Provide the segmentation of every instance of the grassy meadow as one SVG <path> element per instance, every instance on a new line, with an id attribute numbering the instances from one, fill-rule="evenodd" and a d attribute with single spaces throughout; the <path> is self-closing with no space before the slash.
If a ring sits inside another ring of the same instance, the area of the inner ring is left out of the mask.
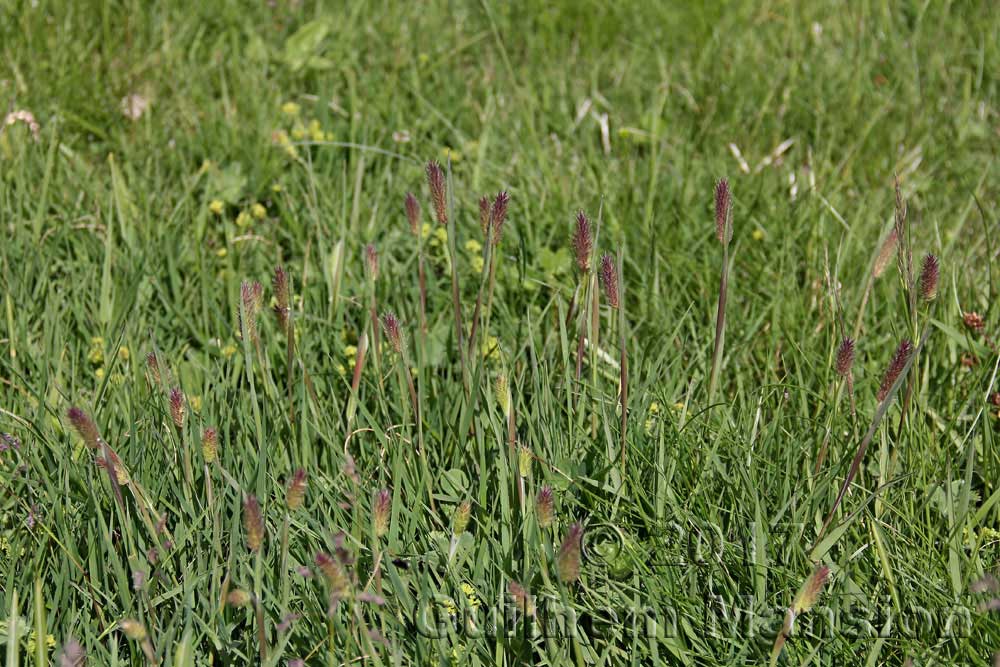
<path id="1" fill-rule="evenodd" d="M 1000 16 L 992 2 L 596 2 L 120 2 L 0 1 L 0 656 L 7 666 L 164 665 L 993 665 L 1000 645 L 1000 487 L 997 276 L 1000 121 Z"/>

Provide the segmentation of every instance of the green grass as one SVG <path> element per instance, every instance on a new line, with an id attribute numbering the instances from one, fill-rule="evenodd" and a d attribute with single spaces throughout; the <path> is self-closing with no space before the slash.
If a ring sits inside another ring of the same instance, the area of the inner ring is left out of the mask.
<path id="1" fill-rule="evenodd" d="M 1000 568 L 1000 456 L 996 448 L 996 273 L 1000 123 L 1000 16 L 990 2 L 636 3 L 273 3 L 0 3 L 1 110 L 30 109 L 41 127 L 37 142 L 22 123 L 0 133 L 0 429 L 21 443 L 0 453 L 0 613 L 7 666 L 59 664 L 58 648 L 74 637 L 95 664 L 235 665 L 260 661 L 262 627 L 269 664 L 341 665 L 365 655 L 372 664 L 766 664 L 786 608 L 818 562 L 833 570 L 817 608 L 798 619 L 781 664 L 986 664 L 1000 647 L 1000 616 L 980 613 L 969 584 Z M 468 608 L 471 589 L 481 610 L 502 604 L 510 581 L 523 583 L 544 609 L 576 612 L 576 635 L 419 631 L 421 609 Z M 600 308 L 600 351 L 585 349 L 579 379 L 576 369 L 583 297 L 568 238 L 578 209 L 599 222 L 598 252 L 622 253 L 623 312 Z M 466 334 L 481 288 L 477 199 L 503 189 L 512 195 L 489 317 L 464 365 L 456 347 L 451 270 L 457 276 Z M 901 178 L 915 262 L 931 251 L 943 262 L 939 296 L 912 313 L 894 265 L 865 293 L 875 254 L 893 222 L 893 174 Z M 874 395 L 898 341 L 928 335 L 824 535 L 819 534 L 878 406 Z M 724 175 L 734 190 L 725 348 L 713 402 L 708 397 L 721 257 L 712 212 L 713 184 Z M 368 350 L 355 404 L 349 408 L 354 349 L 370 324 L 370 299 L 399 314 L 409 345 L 405 363 L 388 347 Z M 423 164 L 450 155 L 454 207 L 448 239 L 433 221 Z M 115 485 L 66 418 L 71 405 L 87 411 L 129 475 Z M 856 417 L 833 369 L 840 319 L 861 323 L 854 373 Z M 417 245 L 402 210 L 408 190 L 424 205 L 428 327 L 420 332 Z M 280 263 L 292 276 L 293 355 L 271 310 L 271 274 Z M 567 585 L 556 576 L 560 543 L 575 520 L 586 525 L 580 581 Z M 348 596 L 330 613 L 331 580 L 315 566 L 316 555 L 349 551 Z M 241 281 L 264 283 L 258 347 L 241 332 Z M 267 535 L 259 552 L 249 551 L 242 507 L 248 493 L 259 497 Z M 540 529 L 532 500 L 544 484 L 556 490 L 556 524 Z M 370 505 L 381 488 L 392 491 L 388 533 L 376 537 Z M 516 442 L 531 450 L 525 479 L 496 385 L 507 378 Z M 626 616 L 648 607 L 666 628 L 636 640 Z M 284 487 L 298 467 L 309 473 L 304 505 L 289 512 Z M 623 423 L 618 403 L 620 331 L 628 354 L 628 410 Z M 167 395 L 175 385 L 187 396 L 184 427 L 174 427 Z M 122 115 L 122 98 L 136 92 L 151 104 L 136 122 Z M 200 433 L 218 428 L 218 462 L 204 464 Z M 379 275 L 370 289 L 362 254 L 367 242 L 379 249 Z M 453 516 L 462 501 L 472 502 L 469 529 L 453 538 Z M 962 325 L 968 310 L 983 315 L 982 333 Z M 223 602 L 234 589 L 251 597 L 244 607 Z M 146 368 L 149 352 L 160 360 L 159 381 Z"/>

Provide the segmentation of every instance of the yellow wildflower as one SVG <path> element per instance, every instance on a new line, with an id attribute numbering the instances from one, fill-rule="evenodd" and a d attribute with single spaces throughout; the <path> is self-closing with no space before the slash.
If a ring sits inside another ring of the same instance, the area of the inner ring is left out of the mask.
<path id="1" fill-rule="evenodd" d="M 348 345 L 344 347 L 344 356 L 350 359 L 352 359 L 356 356 L 357 352 L 357 347 L 353 345 Z"/>
<path id="2" fill-rule="evenodd" d="M 481 243 L 474 239 L 469 239 L 465 244 L 465 249 L 470 253 L 474 254 L 482 252 L 482 247 Z"/>
<path id="3" fill-rule="evenodd" d="M 286 115 L 294 117 L 299 115 L 301 109 L 300 105 L 294 102 L 290 101 L 283 104 L 281 108 L 282 113 Z"/>
<path id="4" fill-rule="evenodd" d="M 471 263 L 473 270 L 477 273 L 482 273 L 484 266 L 484 260 L 482 256 L 475 256 L 471 258 Z"/>
<path id="5" fill-rule="evenodd" d="M 459 586 L 465 595 L 471 608 L 477 608 L 482 604 L 477 595 L 475 589 L 470 583 L 464 582 Z"/>
<path id="6" fill-rule="evenodd" d="M 305 138 L 306 134 L 306 130 L 302 125 L 297 123 L 293 128 L 291 134 L 292 138 L 297 141 L 300 141 Z"/>
<path id="7" fill-rule="evenodd" d="M 230 343 L 222 348 L 221 353 L 227 360 L 234 355 L 238 350 L 237 345 Z"/>
<path id="8" fill-rule="evenodd" d="M 193 411 L 200 413 L 202 405 L 202 397 L 199 395 L 188 396 L 188 404 Z"/>
<path id="9" fill-rule="evenodd" d="M 345 365 L 343 364 L 338 364 L 337 367 L 337 373 L 343 376 L 347 374 L 347 369 Z"/>
<path id="10" fill-rule="evenodd" d="M 26 643 L 26 647 L 29 654 L 34 653 L 36 645 L 37 635 L 36 631 L 31 631 Z M 56 641 L 54 636 L 48 633 L 45 638 L 45 643 L 49 650 L 54 649 L 56 645 Z"/>
<path id="11" fill-rule="evenodd" d="M 454 149 L 446 146 L 441 149 L 441 155 L 444 160 L 448 160 L 449 159 L 454 163 L 460 162 L 463 158 L 463 154 Z"/>
<path id="12" fill-rule="evenodd" d="M 280 193 L 283 189 L 283 186 L 279 183 L 274 183 L 271 187 L 272 192 L 276 193 Z"/>
<path id="13" fill-rule="evenodd" d="M 482 339 L 481 346 L 481 353 L 483 358 L 497 360 L 500 356 L 499 341 L 496 336 L 488 335 Z"/>
<path id="14" fill-rule="evenodd" d="M 272 133 L 272 142 L 285 150 L 288 155 L 294 158 L 298 155 L 296 147 L 292 144 L 287 132 L 283 130 L 278 130 Z"/>
<path id="15" fill-rule="evenodd" d="M 125 346 L 121 346 L 118 352 L 119 358 L 123 361 L 128 361 L 130 358 L 130 353 L 129 349 Z"/>
<path id="16" fill-rule="evenodd" d="M 216 199 L 209 202 L 209 208 L 212 213 L 216 215 L 221 215 L 224 209 L 224 203 L 220 200 Z"/>
<path id="17" fill-rule="evenodd" d="M 319 121 L 315 119 L 310 121 L 308 128 L 309 134 L 313 141 L 323 141 L 325 136 Z"/>
<path id="18" fill-rule="evenodd" d="M 760 241 L 764 239 L 765 235 L 764 231 L 758 228 L 759 229 L 754 229 L 751 235 L 753 240 Z"/>
<path id="19" fill-rule="evenodd" d="M 238 215 L 235 222 L 238 227 L 244 227 L 248 226 L 251 222 L 251 216 L 245 211 L 241 211 Z"/>
<path id="20" fill-rule="evenodd" d="M 424 222 L 421 229 L 421 234 L 422 238 L 426 239 L 430 236 L 432 228 L 431 224 Z"/>
<path id="21" fill-rule="evenodd" d="M 650 403 L 648 410 L 647 417 L 644 424 L 645 431 L 647 435 L 651 435 L 656 424 L 656 418 L 660 411 L 660 407 L 659 403 L 654 401 Z"/>
<path id="22" fill-rule="evenodd" d="M 95 370 L 95 376 L 98 380 L 102 380 L 105 376 L 105 372 L 104 368 L 99 368 Z"/>
<path id="23" fill-rule="evenodd" d="M 435 237 L 440 244 L 445 244 L 448 240 L 447 228 L 439 226 L 435 231 Z"/>
<path id="24" fill-rule="evenodd" d="M 457 607 L 452 599 L 444 596 L 439 596 L 436 601 L 439 607 L 443 609 L 448 615 L 453 616 L 457 615 L 458 610 Z"/>
<path id="25" fill-rule="evenodd" d="M 267 216 L 267 211 L 265 207 L 261 204 L 259 202 L 255 202 L 251 207 L 251 213 L 255 219 L 263 219 Z"/>
<path id="26" fill-rule="evenodd" d="M 88 361 L 95 365 L 103 364 L 104 358 L 103 347 L 104 343 L 104 339 L 100 337 L 91 338 L 91 346 L 88 353 Z"/>
<path id="27" fill-rule="evenodd" d="M 223 258 L 227 256 L 228 252 L 227 248 L 223 247 L 222 247 L 215 251 L 216 256 L 220 258 Z"/>

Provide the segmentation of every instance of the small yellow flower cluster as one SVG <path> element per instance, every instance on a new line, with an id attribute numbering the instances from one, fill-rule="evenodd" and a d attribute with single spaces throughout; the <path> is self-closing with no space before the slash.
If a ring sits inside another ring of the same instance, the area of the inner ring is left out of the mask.
<path id="1" fill-rule="evenodd" d="M 659 403 L 654 401 L 650 403 L 647 414 L 647 418 L 644 425 L 647 436 L 651 434 L 656 424 L 656 419 L 660 411 L 660 407 Z"/>
<path id="2" fill-rule="evenodd" d="M 433 262 L 442 265 L 446 269 L 450 269 L 450 259 L 448 249 L 448 241 L 449 237 L 447 227 L 439 225 L 433 225 L 429 223 L 424 223 L 421 228 L 421 237 L 427 243 L 426 248 L 428 255 L 428 259 Z"/>
<path id="3" fill-rule="evenodd" d="M 438 606 L 450 616 L 456 616 L 458 611 L 456 604 L 452 599 L 445 596 L 439 596 L 436 601 Z"/>
<path id="4" fill-rule="evenodd" d="M 28 635 L 25 647 L 30 655 L 35 652 L 35 644 L 38 640 L 38 635 L 33 629 Z M 45 644 L 50 651 L 56 647 L 56 638 L 47 634 L 45 637 Z M 0 622 L 0 633 L 6 637 L 9 633 L 9 621 L 4 620 Z M 3 551 L 7 551 L 9 547 L 4 539 Z M 19 628 L 24 621 L 19 621 L 18 624 Z"/>
<path id="5" fill-rule="evenodd" d="M 430 234 L 430 240 L 429 243 L 432 247 L 443 246 L 447 245 L 448 239 L 448 235 L 447 228 L 442 226 L 438 226 L 433 229 L 433 235 L 428 228 L 426 233 Z M 429 226 L 425 225 L 425 229 Z"/>
<path id="6" fill-rule="evenodd" d="M 292 142 L 287 131 L 282 129 L 283 130 L 275 130 L 272 134 L 271 139 L 273 144 L 283 149 L 287 155 L 293 159 L 298 159 L 298 151 L 296 147 Z"/>
<path id="7" fill-rule="evenodd" d="M 272 143 L 284 149 L 287 154 L 294 159 L 298 157 L 298 151 L 294 143 L 308 140 L 312 142 L 330 142 L 334 140 L 335 136 L 333 132 L 324 130 L 320 121 L 316 118 L 305 120 L 301 117 L 302 108 L 297 102 L 287 101 L 281 107 L 282 115 L 291 121 L 290 127 L 275 130 L 272 134 Z"/>
<path id="8" fill-rule="evenodd" d="M 495 361 L 500 359 L 500 354 L 499 340 L 496 336 L 490 335 L 485 335 L 481 341 L 481 354 L 484 359 Z"/>
<path id="9" fill-rule="evenodd" d="M 475 588 L 470 583 L 464 582 L 459 586 L 465 595 L 468 603 L 471 608 L 476 609 L 481 606 L 481 602 L 477 595 Z"/>
<path id="10" fill-rule="evenodd" d="M 249 208 L 241 211 L 238 215 L 235 222 L 238 227 L 247 227 L 255 220 L 264 220 L 267 216 L 267 209 L 261 202 L 254 202 Z"/>
<path id="11" fill-rule="evenodd" d="M 268 212 L 264 204 L 255 201 L 246 209 L 241 210 L 235 219 L 235 223 L 238 227 L 243 228 L 247 227 L 255 220 L 264 220 L 267 216 Z M 223 201 L 216 199 L 210 202 L 208 207 L 211 213 L 220 217 L 224 214 L 226 206 Z M 221 248 L 216 251 L 216 255 L 220 257 L 224 257 L 228 254 L 226 248 Z"/>
<path id="12" fill-rule="evenodd" d="M 469 261 L 475 273 L 482 273 L 484 266 L 484 260 L 482 254 L 482 246 L 480 242 L 474 239 L 469 239 L 465 244 L 465 248 L 469 255 Z"/>
<path id="13" fill-rule="evenodd" d="M 32 630 L 28 637 L 26 644 L 27 654 L 33 654 L 35 651 L 37 639 L 37 633 Z M 56 645 L 56 641 L 54 636 L 48 633 L 45 638 L 45 643 L 48 649 L 50 650 L 54 649 Z"/>
<path id="14" fill-rule="evenodd" d="M 297 121 L 293 126 L 291 133 L 292 138 L 297 141 L 302 141 L 308 138 L 310 141 L 315 142 L 334 141 L 334 133 L 324 131 L 320 122 L 316 119 L 312 119 L 305 125 Z"/>
<path id="15" fill-rule="evenodd" d="M 104 337 L 92 337 L 90 341 L 90 346 L 87 357 L 92 366 L 95 366 L 94 375 L 97 380 L 103 380 L 106 374 L 106 372 L 103 366 L 105 361 L 104 349 L 105 341 Z M 130 358 L 130 350 L 125 346 L 120 346 L 118 352 L 119 361 L 128 362 Z M 116 372 L 111 379 L 116 386 L 122 385 L 126 379 L 120 372 Z"/>
<path id="16" fill-rule="evenodd" d="M 103 349 L 105 340 L 101 337 L 92 337 L 90 342 L 91 344 L 88 354 L 88 360 L 91 364 L 98 365 L 102 364 L 104 360 L 104 354 Z"/>
<path id="17" fill-rule="evenodd" d="M 441 151 L 441 158 L 446 161 L 450 160 L 453 164 L 462 161 L 463 157 L 462 153 L 450 147 L 444 146 Z"/>

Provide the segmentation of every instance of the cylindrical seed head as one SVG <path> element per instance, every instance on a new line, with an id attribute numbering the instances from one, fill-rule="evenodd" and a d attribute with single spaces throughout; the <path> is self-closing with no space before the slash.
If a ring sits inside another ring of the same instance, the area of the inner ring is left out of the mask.
<path id="1" fill-rule="evenodd" d="M 940 271 L 939 266 L 939 261 L 935 255 L 928 253 L 924 258 L 919 280 L 921 298 L 926 301 L 931 301 L 935 299 L 937 292 Z"/>
<path id="2" fill-rule="evenodd" d="M 383 314 L 382 319 L 382 324 L 383 330 L 390 344 L 397 353 L 402 353 L 405 346 L 405 340 L 403 336 L 400 322 L 397 317 L 393 312 L 390 311 Z"/>
<path id="3" fill-rule="evenodd" d="M 716 236 L 720 243 L 726 244 L 731 240 L 732 234 L 732 227 L 730 219 L 731 209 L 731 194 L 729 184 L 727 179 L 723 178 L 717 182 L 715 189 L 715 214 Z"/>
<path id="4" fill-rule="evenodd" d="M 426 170 L 427 178 L 432 200 L 438 222 L 443 225 L 447 224 L 448 220 L 446 196 L 446 187 L 445 176 L 439 164 L 435 161 L 432 161 L 427 164 Z"/>
<path id="5" fill-rule="evenodd" d="M 502 238 L 503 228 L 506 218 L 510 199 L 509 194 L 505 191 L 501 191 L 496 196 L 493 201 L 490 215 L 493 237 L 492 241 L 494 246 L 499 245 Z"/>
<path id="6" fill-rule="evenodd" d="M 372 517 L 374 532 L 377 537 L 381 537 L 388 533 L 391 505 L 391 492 L 387 489 L 383 489 L 376 492 L 373 497 L 372 506 Z"/>
<path id="7" fill-rule="evenodd" d="M 315 563 L 317 567 L 324 576 L 330 589 L 331 597 L 339 600 L 347 597 L 350 592 L 350 579 L 347 571 L 341 562 L 337 559 L 325 553 L 319 552 L 315 558 Z"/>
<path id="8" fill-rule="evenodd" d="M 218 436 L 216 428 L 212 427 L 207 427 L 202 434 L 202 451 L 204 460 L 208 465 L 217 459 L 218 445 Z"/>
<path id="9" fill-rule="evenodd" d="M 535 609 L 532 597 L 526 588 L 517 582 L 511 581 L 508 585 L 508 592 L 514 600 L 516 606 L 521 613 L 529 616 L 534 614 Z"/>
<path id="10" fill-rule="evenodd" d="M 410 229 L 415 236 L 421 234 L 420 225 L 420 220 L 421 208 L 419 203 L 415 196 L 411 193 L 407 193 L 404 202 L 405 211 Z"/>
<path id="11" fill-rule="evenodd" d="M 884 375 L 877 394 L 877 399 L 880 403 L 885 399 L 901 373 L 905 367 L 913 351 L 913 346 L 910 341 L 904 339 L 897 348 Z"/>
<path id="12" fill-rule="evenodd" d="M 243 514 L 243 523 L 246 536 L 247 545 L 250 551 L 255 552 L 259 551 L 263 543 L 265 535 L 265 529 L 261 509 L 256 496 L 252 495 L 248 495 L 244 501 Z"/>
<path id="13" fill-rule="evenodd" d="M 143 641 L 148 637 L 145 625 L 134 619 L 124 619 L 119 622 L 119 627 L 129 640 L 141 642 Z"/>
<path id="14" fill-rule="evenodd" d="M 830 568 L 824 565 L 819 565 L 799 590 L 792 604 L 792 609 L 795 615 L 807 612 L 815 604 L 824 585 L 830 573 Z"/>
<path id="15" fill-rule="evenodd" d="M 241 321 L 241 336 L 244 331 L 251 341 L 255 343 L 259 341 L 256 315 L 262 303 L 263 297 L 263 289 L 261 284 L 255 281 L 252 283 L 245 281 L 241 285 L 241 300 L 246 319 L 245 323 Z"/>
<path id="16" fill-rule="evenodd" d="M 887 236 L 880 249 L 873 268 L 873 274 L 875 278 L 879 278 L 884 272 L 895 255 L 898 238 L 898 231 L 894 227 Z"/>
<path id="17" fill-rule="evenodd" d="M 571 584 L 578 580 L 580 575 L 581 555 L 581 542 L 583 531 L 583 526 L 579 521 L 571 525 L 561 545 L 557 558 L 557 569 L 559 578 L 563 583 Z"/>
<path id="18" fill-rule="evenodd" d="M 536 519 L 540 527 L 544 529 L 552 525 L 554 518 L 554 494 L 553 489 L 549 486 L 543 486 L 537 494 L 535 505 L 536 513 Z"/>
<path id="19" fill-rule="evenodd" d="M 147 368 L 151 382 L 155 386 L 159 386 L 161 383 L 161 374 L 158 360 L 154 352 L 149 352 L 146 357 Z"/>
<path id="20" fill-rule="evenodd" d="M 88 447 L 92 449 L 97 449 L 101 443 L 98 429 L 90 417 L 81 409 L 77 407 L 72 407 L 68 410 L 67 415 L 72 425 Z"/>
<path id="21" fill-rule="evenodd" d="M 850 337 L 844 337 L 839 345 L 836 356 L 835 365 L 835 370 L 838 375 L 845 376 L 850 372 L 855 358 L 855 343 Z"/>
<path id="22" fill-rule="evenodd" d="M 367 274 L 372 281 L 377 280 L 378 276 L 379 268 L 378 252 L 374 244 L 370 243 L 366 245 L 364 253 L 365 259 L 365 263 Z"/>
<path id="23" fill-rule="evenodd" d="M 304 469 L 300 468 L 294 472 L 292 477 L 288 484 L 286 491 L 286 506 L 290 511 L 294 511 L 300 508 L 303 503 L 306 491 L 308 479 L 307 473 Z"/>
<path id="24" fill-rule="evenodd" d="M 518 451 L 518 465 L 519 475 L 522 477 L 526 477 L 530 474 L 532 462 L 534 458 L 530 448 L 522 445 Z"/>
<path id="25" fill-rule="evenodd" d="M 281 330 L 287 332 L 290 315 L 290 285 L 288 273 L 282 266 L 275 267 L 272 284 L 274 290 L 276 303 L 274 307 L 274 311 L 279 323 Z"/>
<path id="26" fill-rule="evenodd" d="M 509 417 L 510 411 L 510 405 L 511 399 L 507 375 L 502 373 L 497 376 L 495 387 L 495 397 L 505 417 Z"/>
<path id="27" fill-rule="evenodd" d="M 586 273 L 589 271 L 591 254 L 593 247 L 593 240 L 590 222 L 583 211 L 579 211 L 575 219 L 575 223 L 574 232 L 572 238 L 572 244 L 574 251 L 577 265 L 581 272 Z"/>
<path id="28" fill-rule="evenodd" d="M 465 499 L 456 509 L 453 516 L 453 535 L 458 536 L 466 532 L 471 516 L 471 502 Z"/>
<path id="29" fill-rule="evenodd" d="M 613 257 L 606 252 L 601 259 L 601 263 L 600 282 L 610 306 L 616 310 L 619 306 L 618 276 Z"/>
<path id="30" fill-rule="evenodd" d="M 171 390 L 169 397 L 169 408 L 171 417 L 175 427 L 179 430 L 183 430 L 186 412 L 185 399 L 183 392 L 177 386 Z"/>

